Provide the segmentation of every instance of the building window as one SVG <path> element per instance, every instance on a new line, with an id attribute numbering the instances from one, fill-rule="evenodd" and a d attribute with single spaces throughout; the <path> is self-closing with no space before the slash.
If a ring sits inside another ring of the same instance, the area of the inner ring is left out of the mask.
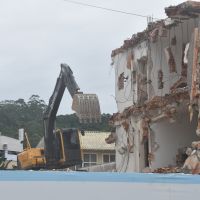
<path id="1" fill-rule="evenodd" d="M 113 154 L 103 154 L 103 163 L 106 163 L 115 162 L 115 155 Z"/>
<path id="2" fill-rule="evenodd" d="M 124 71 L 123 74 L 122 72 L 118 78 L 118 89 L 120 90 L 124 88 Z"/>
<path id="3" fill-rule="evenodd" d="M 97 158 L 96 154 L 84 154 L 84 158 L 83 165 L 85 167 L 92 166 L 97 164 Z"/>

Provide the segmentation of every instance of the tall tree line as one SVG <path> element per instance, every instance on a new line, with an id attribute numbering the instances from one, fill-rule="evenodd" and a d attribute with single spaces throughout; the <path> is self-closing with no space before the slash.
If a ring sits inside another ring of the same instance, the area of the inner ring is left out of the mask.
<path id="1" fill-rule="evenodd" d="M 18 128 L 25 128 L 28 134 L 30 142 L 33 147 L 37 145 L 37 144 L 43 136 L 43 114 L 47 106 L 45 102 L 37 95 L 32 95 L 27 102 L 23 99 L 19 99 L 15 101 L 13 100 L 6 100 L 0 102 L 0 130 L 1 134 L 9 137 L 18 138 Z M 81 124 L 75 114 L 71 114 L 69 115 L 61 115 L 57 116 L 56 125 L 57 128 L 77 128 L 82 129 L 86 131 L 110 131 L 111 127 L 108 125 L 108 121 L 111 115 L 109 114 L 102 114 L 102 122 L 94 124 Z"/>

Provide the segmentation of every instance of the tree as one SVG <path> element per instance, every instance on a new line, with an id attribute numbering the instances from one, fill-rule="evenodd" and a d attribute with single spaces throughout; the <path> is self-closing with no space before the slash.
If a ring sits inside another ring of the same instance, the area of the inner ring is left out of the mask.
<path id="1" fill-rule="evenodd" d="M 44 101 L 37 95 L 32 95 L 27 102 L 23 99 L 19 99 L 15 101 L 11 100 L 7 100 L 0 102 L 0 131 L 4 135 L 10 136 L 11 137 L 18 138 L 18 128 L 25 128 L 28 134 L 30 142 L 33 147 L 37 145 L 40 140 L 43 136 L 44 132 L 43 127 L 43 114 L 47 106 Z M 102 122 L 94 124 L 81 124 L 75 114 L 69 115 L 63 115 L 57 116 L 56 124 L 56 128 L 75 128 L 82 129 L 86 131 L 110 131 L 111 127 L 108 126 L 108 121 L 111 116 L 110 114 L 102 114 Z"/>

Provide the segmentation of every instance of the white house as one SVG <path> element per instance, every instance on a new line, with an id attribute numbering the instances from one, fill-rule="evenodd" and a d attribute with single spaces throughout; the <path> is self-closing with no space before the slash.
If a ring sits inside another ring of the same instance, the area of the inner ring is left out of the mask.
<path id="1" fill-rule="evenodd" d="M 198 140 L 197 135 L 200 135 L 200 119 L 198 116 L 200 105 L 199 97 L 200 91 L 200 32 L 199 26 L 200 2 L 188 1 L 179 5 L 166 8 L 165 11 L 168 17 L 167 19 L 149 23 L 147 29 L 142 32 L 135 34 L 129 39 L 124 41 L 124 44 L 119 48 L 112 51 L 112 63 L 115 69 L 115 90 L 118 113 L 112 115 L 111 121 L 116 128 L 116 165 L 117 171 L 124 172 L 130 171 L 141 172 L 147 168 L 152 171 L 158 168 L 165 167 L 181 166 L 185 160 L 185 148 L 190 145 L 194 140 Z"/>
<path id="2" fill-rule="evenodd" d="M 113 144 L 107 144 L 105 140 L 105 139 L 109 137 L 110 133 L 108 132 L 106 132 L 86 131 L 84 135 L 79 134 L 81 147 L 83 162 L 83 166 L 81 167 L 87 168 L 88 171 L 96 170 L 97 171 L 115 170 L 115 145 Z"/>
<path id="3" fill-rule="evenodd" d="M 3 156 L 6 160 L 11 161 L 17 161 L 17 154 L 23 151 L 23 142 L 22 144 L 23 138 L 23 134 L 24 130 L 23 129 L 19 129 L 19 139 L 12 138 L 10 137 L 4 136 L 0 134 L 0 154 L 2 158 Z"/>

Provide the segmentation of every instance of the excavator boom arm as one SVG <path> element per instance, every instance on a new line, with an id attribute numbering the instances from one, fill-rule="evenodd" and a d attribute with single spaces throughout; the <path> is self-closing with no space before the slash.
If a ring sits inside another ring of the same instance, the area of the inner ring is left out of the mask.
<path id="1" fill-rule="evenodd" d="M 96 122 L 101 120 L 100 108 L 98 98 L 96 94 L 84 94 L 78 90 L 80 90 L 80 89 L 76 82 L 72 71 L 68 65 L 66 64 L 61 64 L 61 69 L 60 74 L 58 78 L 52 95 L 49 100 L 49 103 L 43 117 L 44 129 L 45 156 L 48 163 L 54 162 L 56 158 L 56 150 L 55 152 L 56 145 L 56 141 L 54 132 L 55 128 L 55 125 L 56 115 L 61 101 L 66 87 L 67 87 L 68 90 L 73 100 L 72 107 L 72 109 L 76 111 L 77 116 L 79 117 L 80 121 L 86 121 L 90 122 L 94 121 Z"/>

